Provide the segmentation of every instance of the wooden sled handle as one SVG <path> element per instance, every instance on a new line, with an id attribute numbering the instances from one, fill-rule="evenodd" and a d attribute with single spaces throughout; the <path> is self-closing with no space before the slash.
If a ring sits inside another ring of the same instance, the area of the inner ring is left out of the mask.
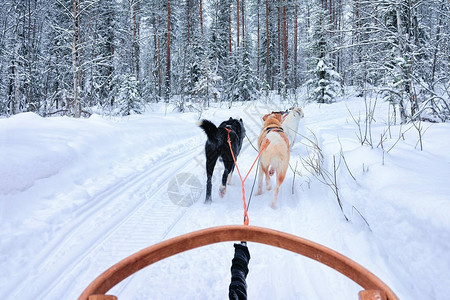
<path id="1" fill-rule="evenodd" d="M 78 300 L 88 300 L 91 295 L 103 295 L 118 283 L 138 271 L 154 263 L 179 253 L 192 249 L 220 242 L 235 241 L 242 241 L 262 243 L 291 251 L 310 258 L 326 265 L 338 271 L 358 284 L 365 290 L 373 290 L 378 291 L 388 300 L 398 299 L 391 289 L 377 277 L 359 264 L 339 253 L 326 247 L 308 240 L 286 233 L 262 227 L 238 225 L 229 225 L 209 228 L 182 235 L 159 243 L 144 249 L 124 259 L 111 267 L 93 281 L 82 293 Z M 361 299 L 370 299 L 361 295 Z"/>

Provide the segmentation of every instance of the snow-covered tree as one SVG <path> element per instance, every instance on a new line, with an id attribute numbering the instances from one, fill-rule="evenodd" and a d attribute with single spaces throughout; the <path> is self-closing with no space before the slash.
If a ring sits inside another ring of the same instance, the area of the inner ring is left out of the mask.
<path id="1" fill-rule="evenodd" d="M 230 37 L 230 23 L 229 23 L 231 16 L 230 14 L 231 0 L 215 0 L 210 2 L 207 10 L 212 19 L 210 29 L 208 33 L 206 33 L 207 39 L 206 51 L 210 65 L 210 69 L 219 77 L 223 79 L 222 86 L 217 88 L 219 92 L 224 98 L 226 95 L 225 91 L 225 86 L 228 81 L 230 71 L 229 68 L 231 60 Z"/>
<path id="2" fill-rule="evenodd" d="M 121 115 L 139 114 L 143 112 L 144 109 L 141 96 L 138 88 L 139 84 L 136 78 L 133 74 L 128 74 L 130 75 L 123 76 L 122 84 L 119 90 L 118 100 L 119 110 Z"/>
<path id="3" fill-rule="evenodd" d="M 425 118 L 430 120 L 429 113 L 437 115 L 446 110 L 446 97 L 442 97 L 435 89 L 443 86 L 436 81 L 435 71 L 448 64 L 444 56 L 448 48 L 444 46 L 444 41 L 448 40 L 449 26 L 442 27 L 443 24 L 449 24 L 449 3 L 436 0 L 429 1 L 385 0 L 375 1 L 357 1 L 355 7 L 354 34 L 355 40 L 353 52 L 356 59 L 352 64 L 351 68 L 354 72 L 353 78 L 359 86 L 368 82 L 372 85 L 378 86 L 382 89 L 385 99 L 391 102 L 395 109 L 399 111 L 400 121 L 404 123 Z M 448 78 L 447 74 L 440 78 Z"/>
<path id="4" fill-rule="evenodd" d="M 246 42 L 244 48 L 238 50 L 237 54 L 234 56 L 233 61 L 234 66 L 232 70 L 229 84 L 230 102 L 230 107 L 232 102 L 237 101 L 250 101 L 255 99 L 259 96 L 258 89 L 258 82 L 255 71 L 252 68 L 250 58 L 250 47 L 249 42 Z"/>
<path id="5" fill-rule="evenodd" d="M 331 103 L 340 92 L 341 88 L 341 76 L 335 71 L 331 62 L 330 55 L 329 29 L 330 25 L 329 20 L 329 16 L 326 10 L 322 9 L 320 6 L 316 6 L 313 12 L 311 19 L 310 39 L 307 50 L 308 56 L 309 80 L 307 81 L 307 85 L 310 90 L 310 99 L 319 103 Z"/>
<path id="6" fill-rule="evenodd" d="M 271 88 L 276 89 L 279 82 L 279 67 L 278 42 L 278 22 L 279 20 L 277 3 L 269 0 L 262 0 L 263 3 L 262 20 L 260 27 L 260 68 L 264 75 L 264 81 L 268 83 Z"/>
<path id="7" fill-rule="evenodd" d="M 200 34 L 192 41 L 192 46 L 188 51 L 188 53 L 193 53 L 189 60 L 190 64 L 188 68 L 186 86 L 187 94 L 198 102 L 202 102 L 208 106 L 211 100 L 215 102 L 219 100 L 221 93 L 218 85 L 222 78 L 216 74 L 216 70 L 211 64 L 211 62 L 204 47 L 203 38 Z"/>
<path id="8" fill-rule="evenodd" d="M 88 41 L 86 49 L 86 55 L 89 62 L 86 71 L 86 87 L 88 100 L 86 105 L 90 107 L 98 104 L 100 106 L 113 106 L 114 104 L 116 91 L 113 85 L 114 81 L 116 68 L 114 64 L 114 50 L 118 47 L 116 37 L 116 25 L 118 20 L 116 15 L 118 7 L 115 1 L 103 0 L 99 0 L 98 5 L 94 6 L 91 12 L 91 17 L 92 23 L 89 27 L 86 39 Z"/>
<path id="9" fill-rule="evenodd" d="M 340 75 L 327 65 L 326 64 L 324 58 L 318 58 L 317 64 L 315 69 L 309 70 L 312 78 L 307 81 L 307 86 L 311 89 L 310 98 L 312 101 L 316 101 L 319 103 L 332 103 L 335 98 L 339 95 L 341 89 L 341 85 L 340 83 L 341 79 Z"/>

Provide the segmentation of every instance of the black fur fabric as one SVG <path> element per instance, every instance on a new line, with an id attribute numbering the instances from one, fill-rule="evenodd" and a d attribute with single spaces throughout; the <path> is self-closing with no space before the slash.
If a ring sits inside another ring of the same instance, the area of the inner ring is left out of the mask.
<path id="1" fill-rule="evenodd" d="M 219 193 L 222 197 L 225 193 L 228 175 L 234 170 L 234 161 L 227 141 L 228 139 L 228 133 L 225 127 L 231 129 L 230 135 L 230 139 L 232 147 L 236 160 L 238 155 L 240 152 L 245 134 L 245 129 L 242 119 L 234 119 L 230 117 L 230 119 L 221 123 L 218 127 L 210 121 L 205 119 L 200 122 L 199 125 L 205 132 L 208 138 L 205 145 L 207 180 L 207 187 L 205 203 L 209 203 L 212 201 L 211 194 L 212 185 L 211 180 L 217 160 L 220 157 L 223 162 L 225 168 L 222 177 L 222 185 Z"/>

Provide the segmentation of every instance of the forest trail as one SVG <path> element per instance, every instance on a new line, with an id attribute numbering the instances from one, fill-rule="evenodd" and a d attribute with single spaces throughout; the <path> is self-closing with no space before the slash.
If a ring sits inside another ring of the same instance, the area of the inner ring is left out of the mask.
<path id="1" fill-rule="evenodd" d="M 144 248 L 176 236 L 219 225 L 238 225 L 243 223 L 241 183 L 235 171 L 223 199 L 217 194 L 224 164 L 217 162 L 212 182 L 212 204 L 204 205 L 206 177 L 204 147 L 206 136 L 196 124 L 200 116 L 217 124 L 230 117 L 243 117 L 248 136 L 237 159 L 241 173 L 246 174 L 258 154 L 248 141 L 255 144 L 262 125 L 261 116 L 269 111 L 284 109 L 288 104 L 255 103 L 235 104 L 232 109 L 213 108 L 197 113 L 168 113 L 167 106 L 155 106 L 155 111 L 125 119 L 110 119 L 98 116 L 77 120 L 66 118 L 40 118 L 32 114 L 22 114 L 3 121 L 0 131 L 15 157 L 15 161 L 0 159 L 0 166 L 11 175 L 2 179 L 21 178 L 14 190 L 5 185 L 1 193 L 0 257 L 3 272 L 0 276 L 0 299 L 76 299 L 97 276 L 122 259 Z M 448 255 L 449 225 L 449 188 L 444 179 L 448 177 L 449 124 L 435 124 L 427 130 L 424 151 L 416 149 L 417 133 L 408 130 L 392 151 L 385 153 L 378 147 L 361 146 L 356 125 L 350 115 L 364 113 L 364 103 L 355 98 L 329 105 L 305 104 L 305 116 L 298 129 L 304 136 L 298 138 L 291 152 L 290 168 L 280 189 L 276 210 L 270 207 L 273 191 L 264 191 L 261 196 L 251 195 L 256 173 L 256 166 L 245 181 L 246 199 L 251 201 L 248 212 L 251 225 L 274 229 L 308 239 L 337 251 L 362 265 L 382 280 L 402 299 L 440 299 L 448 293 L 450 262 Z M 231 241 L 194 249 L 163 260 L 130 276 L 108 292 L 122 299 L 223 299 L 228 293 L 233 245 Z M 342 275 L 319 263 L 277 248 L 249 242 L 251 257 L 247 281 L 249 297 L 256 299 L 355 299 L 361 287 Z M 332 190 L 306 171 L 302 160 L 313 154 L 308 146 L 315 136 L 324 156 L 322 167 L 332 173 L 333 159 L 345 155 L 348 167 L 342 162 L 336 174 L 343 210 L 339 206 Z M 374 137 L 385 131 L 388 103 L 378 105 L 372 130 Z M 385 141 L 386 148 L 397 141 L 394 137 Z M 393 134 L 408 128 L 392 127 Z M 36 163 L 36 150 L 44 163 Z"/>

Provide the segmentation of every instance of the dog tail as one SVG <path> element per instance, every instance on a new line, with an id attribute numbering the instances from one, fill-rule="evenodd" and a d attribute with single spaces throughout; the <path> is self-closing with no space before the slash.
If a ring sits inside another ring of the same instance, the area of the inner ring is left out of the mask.
<path id="1" fill-rule="evenodd" d="M 269 176 L 273 176 L 274 172 L 275 174 L 275 169 L 271 166 L 269 168 Z"/>
<path id="2" fill-rule="evenodd" d="M 209 141 L 215 141 L 217 138 L 218 129 L 215 124 L 208 120 L 204 119 L 199 122 L 198 121 L 198 126 L 203 129 L 207 136 Z"/>

